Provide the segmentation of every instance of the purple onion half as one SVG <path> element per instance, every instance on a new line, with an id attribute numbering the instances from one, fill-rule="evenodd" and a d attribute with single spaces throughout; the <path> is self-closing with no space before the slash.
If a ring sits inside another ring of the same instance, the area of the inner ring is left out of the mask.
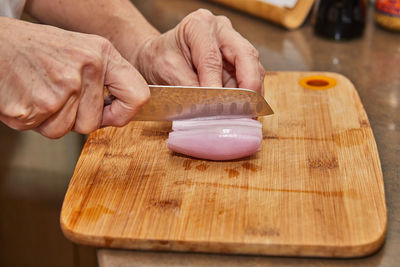
<path id="1" fill-rule="evenodd" d="M 260 150 L 262 139 L 262 125 L 259 121 L 248 118 L 242 118 L 238 119 L 198 119 L 179 121 L 173 121 L 172 131 L 167 140 L 167 147 L 171 150 L 175 152 L 198 158 L 212 160 L 233 160 L 251 155 Z"/>

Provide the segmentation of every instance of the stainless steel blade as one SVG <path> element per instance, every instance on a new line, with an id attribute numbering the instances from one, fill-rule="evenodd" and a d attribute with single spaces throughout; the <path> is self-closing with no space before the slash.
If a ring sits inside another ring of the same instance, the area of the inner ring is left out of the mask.
<path id="1" fill-rule="evenodd" d="M 255 117 L 273 114 L 273 111 L 264 98 L 258 93 L 248 89 L 232 88 L 197 87 L 175 86 L 168 86 L 150 85 L 151 98 L 141 109 L 132 120 L 143 121 L 167 121 L 187 119 L 202 117 Z"/>

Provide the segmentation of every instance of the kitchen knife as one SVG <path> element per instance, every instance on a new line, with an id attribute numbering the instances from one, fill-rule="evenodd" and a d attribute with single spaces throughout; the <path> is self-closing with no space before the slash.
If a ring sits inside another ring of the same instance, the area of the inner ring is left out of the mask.
<path id="1" fill-rule="evenodd" d="M 272 109 L 263 97 L 258 93 L 249 89 L 233 88 L 205 87 L 169 86 L 149 85 L 151 96 L 150 100 L 145 104 L 135 116 L 132 120 L 139 121 L 169 121 L 187 119 L 202 117 L 221 117 L 225 118 L 234 117 L 255 117 L 273 114 Z M 114 98 L 105 87 L 105 105 L 110 104 Z"/>

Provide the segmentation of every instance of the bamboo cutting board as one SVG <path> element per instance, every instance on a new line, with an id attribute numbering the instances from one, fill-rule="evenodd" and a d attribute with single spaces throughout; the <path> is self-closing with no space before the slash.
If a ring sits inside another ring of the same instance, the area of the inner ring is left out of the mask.
<path id="1" fill-rule="evenodd" d="M 322 90 L 308 89 L 298 84 L 300 79 L 317 73 L 282 72 L 268 74 L 265 79 L 266 97 L 276 114 L 259 119 L 263 122 L 263 142 L 261 151 L 251 157 L 235 161 L 215 162 L 195 159 L 173 153 L 167 150 L 165 142 L 171 127 L 170 123 L 150 122 L 133 122 L 122 128 L 104 128 L 90 135 L 79 159 L 65 198 L 61 214 L 61 225 L 65 235 L 74 242 L 95 246 L 135 249 L 145 249 L 300 256 L 355 257 L 372 253 L 380 247 L 385 237 L 387 220 L 382 173 L 376 145 L 368 119 L 355 89 L 351 82 L 341 75 L 323 72 L 337 84 L 329 89 L 324 89 L 325 84 L 318 79 L 307 83 Z"/>

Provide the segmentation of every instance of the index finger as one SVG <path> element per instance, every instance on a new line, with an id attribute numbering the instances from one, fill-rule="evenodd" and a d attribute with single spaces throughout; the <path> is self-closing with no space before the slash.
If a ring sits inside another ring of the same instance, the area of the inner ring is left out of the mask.
<path id="1" fill-rule="evenodd" d="M 192 13 L 192 16 L 188 16 L 187 22 L 182 24 L 183 25 L 181 33 L 183 35 L 180 39 L 185 40 L 186 45 L 189 47 L 193 64 L 197 71 L 200 86 L 211 87 L 222 87 L 222 79 L 223 61 L 216 35 L 219 26 L 214 23 L 214 16 L 209 11 L 202 10 Z"/>
<path id="2" fill-rule="evenodd" d="M 137 70 L 124 59 L 122 57 L 118 52 L 113 51 L 106 68 L 104 79 L 104 83 L 108 88 L 109 92 L 115 97 L 112 102 L 103 108 L 102 126 L 122 126 L 128 123 L 138 111 L 142 105 L 146 103 L 150 96 L 150 94 L 148 86 L 144 79 Z"/>
<path id="3" fill-rule="evenodd" d="M 235 67 L 238 87 L 249 89 L 262 93 L 263 83 L 265 71 L 260 62 L 258 52 L 253 45 L 230 26 L 230 24 L 224 23 L 223 28 L 219 32 L 219 37 L 218 35 L 221 50 L 224 58 Z"/>

